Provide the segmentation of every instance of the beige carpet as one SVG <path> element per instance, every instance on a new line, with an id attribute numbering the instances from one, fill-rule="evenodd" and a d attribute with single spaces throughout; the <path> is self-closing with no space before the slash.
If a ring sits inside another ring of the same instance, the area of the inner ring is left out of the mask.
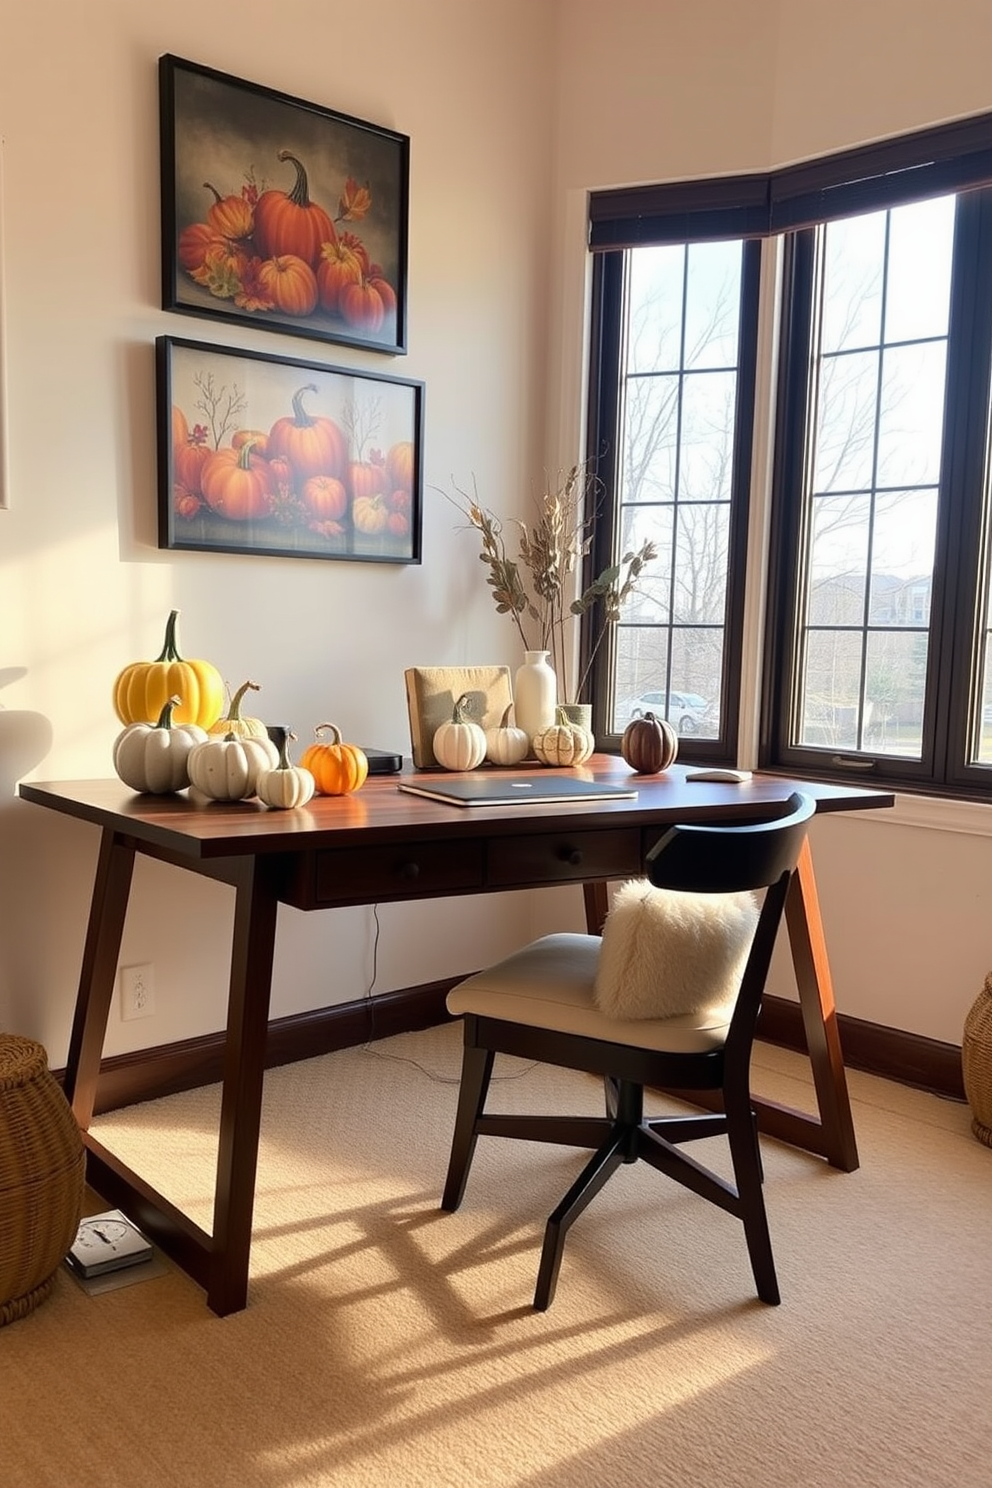
<path id="1" fill-rule="evenodd" d="M 616 1483 L 654 1488 L 987 1488 L 992 1481 L 989 1411 L 992 1394 L 992 1153 L 971 1138 L 966 1108 L 851 1073 L 862 1169 L 841 1175 L 803 1152 L 766 1142 L 767 1198 L 784 1304 L 773 1310 L 756 1301 L 739 1224 L 640 1165 L 621 1169 L 569 1235 L 556 1302 L 545 1316 L 530 1311 L 542 1222 L 583 1161 L 576 1152 L 483 1139 L 462 1211 L 450 1217 L 437 1211 L 455 1103 L 459 1032 L 451 1026 L 279 1069 L 267 1077 L 249 1308 L 222 1321 L 206 1310 L 203 1293 L 179 1271 L 95 1298 L 66 1275 L 36 1313 L 0 1331 L 0 1483 L 5 1488 L 240 1488 L 314 1485 L 569 1488 Z M 182 1205 L 208 1224 L 217 1087 L 101 1117 L 100 1132 Z M 596 1081 L 508 1062 L 497 1093 L 506 1110 L 561 1103 L 598 1113 L 602 1098 Z M 761 1047 L 755 1087 L 796 1104 L 810 1103 L 805 1060 Z"/>

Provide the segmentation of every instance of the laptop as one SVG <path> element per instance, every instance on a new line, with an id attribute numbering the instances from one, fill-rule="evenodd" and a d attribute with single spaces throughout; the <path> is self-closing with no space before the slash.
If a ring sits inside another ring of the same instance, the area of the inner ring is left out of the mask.
<path id="1" fill-rule="evenodd" d="M 463 807 L 480 806 L 535 805 L 635 798 L 638 792 L 632 787 L 605 784 L 576 777 L 562 776 L 545 776 L 535 773 L 531 775 L 502 777 L 486 776 L 464 776 L 427 782 L 408 780 L 397 783 L 400 791 Z"/>

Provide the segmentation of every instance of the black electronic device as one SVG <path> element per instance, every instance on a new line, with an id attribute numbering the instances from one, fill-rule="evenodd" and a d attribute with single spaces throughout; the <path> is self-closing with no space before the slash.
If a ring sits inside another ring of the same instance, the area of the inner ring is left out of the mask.
<path id="1" fill-rule="evenodd" d="M 399 773 L 402 768 L 402 756 L 395 752 L 361 746 L 368 761 L 369 775 L 386 775 Z"/>

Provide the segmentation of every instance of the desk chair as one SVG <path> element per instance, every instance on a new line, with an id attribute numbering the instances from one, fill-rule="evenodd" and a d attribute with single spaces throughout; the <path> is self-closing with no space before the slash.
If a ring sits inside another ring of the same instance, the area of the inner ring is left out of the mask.
<path id="1" fill-rule="evenodd" d="M 602 1013 L 594 996 L 602 937 L 570 934 L 548 935 L 455 986 L 447 996 L 448 1011 L 464 1017 L 463 1065 L 452 1146 L 441 1208 L 452 1212 L 460 1206 L 478 1135 L 504 1136 L 594 1149 L 594 1154 L 547 1222 L 533 1306 L 546 1311 L 554 1296 L 567 1230 L 620 1164 L 642 1160 L 742 1221 L 759 1298 L 772 1305 L 780 1300 L 762 1192 L 763 1172 L 749 1088 L 749 1064 L 760 1004 L 789 885 L 816 803 L 798 792 L 769 810 L 775 818 L 737 826 L 677 825 L 668 830 L 647 857 L 647 877 L 656 888 L 708 895 L 765 890 L 736 999 L 719 1020 L 697 1013 L 675 1017 L 622 1019 Z M 485 1102 L 496 1051 L 604 1076 L 607 1110 L 604 1117 L 486 1115 Z M 644 1085 L 677 1092 L 721 1091 L 722 1113 L 644 1118 Z M 731 1184 L 679 1149 L 682 1144 L 716 1134 L 728 1136 L 735 1182 Z"/>

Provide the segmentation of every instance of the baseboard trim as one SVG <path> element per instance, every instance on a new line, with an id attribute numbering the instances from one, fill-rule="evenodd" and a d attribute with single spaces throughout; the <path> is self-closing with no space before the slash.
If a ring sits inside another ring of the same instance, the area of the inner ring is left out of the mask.
<path id="1" fill-rule="evenodd" d="M 960 1045 L 950 1044 L 838 1013 L 837 1024 L 845 1065 L 950 1099 L 965 1101 Z M 760 1039 L 805 1053 L 806 1045 L 801 1008 L 797 1002 L 769 996 L 763 1000 L 758 1029 Z"/>
<path id="2" fill-rule="evenodd" d="M 269 1028 L 266 1068 L 273 1068 L 385 1037 L 433 1026 L 448 1020 L 444 997 L 460 977 L 445 980 L 273 1020 Z M 222 1079 L 224 1033 L 217 1033 L 102 1060 L 96 1114 L 218 1082 Z"/>
<path id="3" fill-rule="evenodd" d="M 271 1068 L 393 1035 L 435 1026 L 448 1020 L 444 997 L 461 977 L 452 978 L 274 1020 L 270 1025 L 266 1065 Z M 960 1047 L 840 1014 L 838 1028 L 846 1065 L 951 1099 L 965 1101 Z M 102 1063 L 96 1111 L 100 1113 L 221 1081 L 224 1035 L 219 1033 L 106 1059 Z M 786 999 L 769 997 L 763 1001 L 758 1037 L 783 1047 L 805 1052 L 806 1046 L 800 1006 Z"/>

